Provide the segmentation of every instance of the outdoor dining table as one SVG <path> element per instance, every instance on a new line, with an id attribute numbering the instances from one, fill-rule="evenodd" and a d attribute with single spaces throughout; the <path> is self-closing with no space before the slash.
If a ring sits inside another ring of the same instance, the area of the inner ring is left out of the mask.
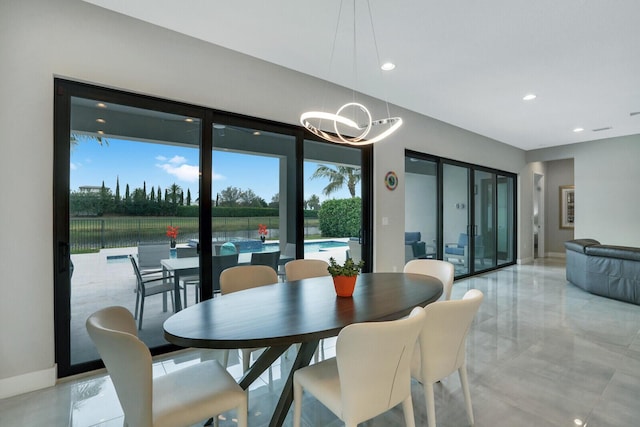
<path id="1" fill-rule="evenodd" d="M 301 345 L 271 419 L 270 426 L 282 426 L 293 399 L 292 383 L 295 370 L 308 365 L 321 339 L 338 335 L 341 329 L 352 323 L 394 320 L 408 315 L 415 306 L 423 306 L 437 300 L 443 292 L 442 282 L 434 277 L 416 274 L 398 273 L 365 273 L 358 276 L 353 297 L 336 297 L 331 276 L 279 283 L 232 293 L 204 301 L 171 316 L 164 324 L 164 335 L 166 340 L 179 346 L 216 349 L 267 348 L 238 382 L 245 390 L 293 344 Z"/>
<path id="2" fill-rule="evenodd" d="M 161 262 L 164 277 L 169 277 L 173 274 L 174 282 L 174 296 L 175 312 L 182 310 L 182 303 L 180 293 L 180 278 L 186 276 L 191 276 L 199 274 L 199 257 L 187 257 L 183 258 L 174 258 L 162 259 Z M 251 259 L 251 253 L 240 253 L 238 260 L 238 265 L 245 265 L 250 263 Z"/>

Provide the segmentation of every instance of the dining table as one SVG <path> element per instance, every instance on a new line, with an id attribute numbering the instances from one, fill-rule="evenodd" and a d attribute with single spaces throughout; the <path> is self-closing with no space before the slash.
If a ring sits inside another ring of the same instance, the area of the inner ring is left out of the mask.
<path id="1" fill-rule="evenodd" d="M 345 327 L 353 323 L 396 320 L 409 314 L 415 306 L 424 306 L 435 301 L 443 294 L 443 284 L 439 279 L 428 275 L 391 272 L 360 273 L 352 297 L 337 297 L 331 275 L 294 281 L 287 281 L 237 292 L 202 301 L 171 316 L 164 324 L 164 338 L 177 346 L 216 349 L 266 348 L 238 383 L 245 390 L 282 355 L 292 345 L 299 344 L 299 348 L 270 421 L 270 426 L 282 426 L 293 400 L 293 375 L 295 370 L 308 365 L 321 339 L 336 336 Z"/>

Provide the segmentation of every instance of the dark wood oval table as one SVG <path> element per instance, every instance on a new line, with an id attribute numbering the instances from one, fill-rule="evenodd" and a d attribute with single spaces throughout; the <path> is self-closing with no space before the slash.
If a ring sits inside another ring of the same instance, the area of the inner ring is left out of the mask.
<path id="1" fill-rule="evenodd" d="M 239 383 L 244 390 L 254 381 L 293 344 L 302 344 L 299 351 L 271 420 L 270 426 L 282 425 L 292 401 L 292 383 L 294 370 L 308 365 L 321 339 L 338 335 L 341 329 L 352 323 L 393 320 L 406 316 L 415 306 L 424 306 L 438 299 L 443 291 L 442 283 L 436 278 L 424 275 L 400 273 L 364 273 L 358 277 L 353 297 L 345 298 L 336 296 L 331 276 L 279 283 L 238 292 L 207 300 L 172 315 L 164 324 L 164 336 L 171 343 L 185 347 L 225 349 L 268 347 L 245 374 Z"/>

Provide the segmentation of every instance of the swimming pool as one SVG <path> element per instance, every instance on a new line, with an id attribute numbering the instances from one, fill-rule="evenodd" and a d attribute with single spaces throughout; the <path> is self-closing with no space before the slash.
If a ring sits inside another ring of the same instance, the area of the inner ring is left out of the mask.
<path id="1" fill-rule="evenodd" d="M 329 250 L 334 249 L 339 249 L 341 248 L 348 249 L 348 245 L 346 242 L 331 240 L 327 240 L 325 241 L 309 241 L 304 243 L 304 253 L 320 252 Z M 262 251 L 265 252 L 274 251 L 279 248 L 279 243 L 264 243 Z"/>

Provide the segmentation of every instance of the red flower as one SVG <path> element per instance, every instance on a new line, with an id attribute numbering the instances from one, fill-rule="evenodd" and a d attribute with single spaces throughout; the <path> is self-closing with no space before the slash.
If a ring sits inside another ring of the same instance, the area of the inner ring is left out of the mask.
<path id="1" fill-rule="evenodd" d="M 258 234 L 261 236 L 265 236 L 268 234 L 267 227 L 267 226 L 263 224 L 259 224 L 258 227 Z"/>
<path id="2" fill-rule="evenodd" d="M 173 240 L 175 240 L 177 238 L 179 227 L 167 226 L 167 228 L 166 235 L 172 239 Z"/>

